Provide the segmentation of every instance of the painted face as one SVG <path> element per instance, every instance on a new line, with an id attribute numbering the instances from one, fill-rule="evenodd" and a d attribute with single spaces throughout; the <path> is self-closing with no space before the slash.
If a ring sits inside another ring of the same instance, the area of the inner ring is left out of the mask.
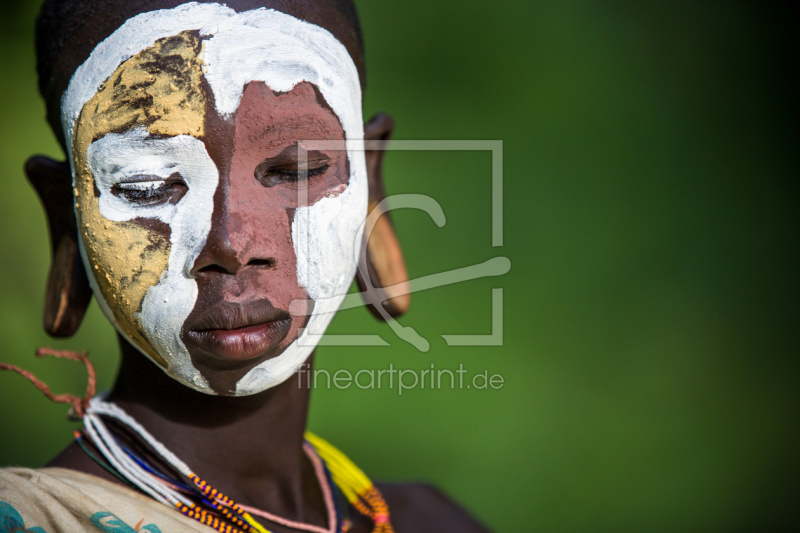
<path id="1" fill-rule="evenodd" d="M 101 43 L 74 75 L 62 100 L 62 121 L 72 153 L 74 196 L 84 262 L 101 308 L 122 335 L 172 377 L 201 392 L 240 395 L 254 394 L 285 380 L 305 361 L 341 302 L 353 278 L 367 199 L 366 167 L 360 144 L 363 137 L 358 70 L 343 45 L 324 29 L 273 10 L 261 9 L 239 13 L 218 4 L 187 4 L 174 9 L 149 12 L 133 17 Z M 307 151 L 307 173 L 298 172 L 301 140 L 348 140 L 348 150 Z M 313 301 L 310 315 L 292 316 L 288 309 L 294 300 Z"/>

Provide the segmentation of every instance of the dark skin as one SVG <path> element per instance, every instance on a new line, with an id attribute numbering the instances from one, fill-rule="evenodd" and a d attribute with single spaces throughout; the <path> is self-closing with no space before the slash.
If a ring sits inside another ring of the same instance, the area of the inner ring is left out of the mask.
<path id="1" fill-rule="evenodd" d="M 121 339 L 122 360 L 117 380 L 109 397 L 145 426 L 155 437 L 193 468 L 199 476 L 238 502 L 266 510 L 287 518 L 325 527 L 327 520 L 321 490 L 310 463 L 300 449 L 306 422 L 309 391 L 294 378 L 256 395 L 241 397 L 212 396 L 199 393 L 171 379 L 127 342 Z M 376 484 L 390 507 L 392 524 L 397 532 L 483 532 L 487 531 L 462 509 L 429 484 Z M 46 466 L 74 469 L 116 483 L 121 482 L 86 455 L 79 445 L 72 443 Z M 372 523 L 351 507 L 350 516 L 354 523 L 353 532 L 370 532 Z M 295 531 L 278 525 L 261 521 L 275 533 Z"/>
<path id="2" fill-rule="evenodd" d="M 184 386 L 167 375 L 120 336 L 121 366 L 109 400 L 116 402 L 211 485 L 242 504 L 264 509 L 286 518 L 325 527 L 328 521 L 321 491 L 311 464 L 302 451 L 310 390 L 293 378 L 260 393 L 242 397 L 206 395 Z M 77 250 L 78 237 L 72 204 L 69 166 L 37 155 L 26 163 L 26 173 L 43 202 L 50 226 L 53 261 L 46 295 L 45 327 L 53 336 L 69 336 L 77 330 L 92 295 Z M 400 485 L 378 484 L 390 507 L 393 527 L 399 532 L 457 532 L 487 531 L 465 512 L 432 487 L 420 484 Z M 271 7 L 329 29 L 351 52 L 363 80 L 363 63 L 353 29 L 333 6 L 325 2 L 228 2 L 236 10 Z M 80 471 L 116 483 L 120 481 L 97 464 L 74 442 L 46 465 Z M 236 235 L 219 235 L 219 250 L 205 255 L 207 271 L 221 275 L 236 275 L 225 261 L 225 250 L 234 246 L 228 241 Z M 371 201 L 378 202 L 384 197 L 381 179 L 382 151 L 366 152 Z M 379 114 L 365 125 L 366 140 L 388 140 L 394 125 L 389 115 Z M 353 532 L 371 531 L 372 523 L 352 508 Z M 296 531 L 262 520 L 265 526 L 276 533 Z M 165 2 L 163 6 L 147 3 L 148 10 L 175 5 Z M 395 241 L 381 243 L 387 247 L 398 246 Z"/>

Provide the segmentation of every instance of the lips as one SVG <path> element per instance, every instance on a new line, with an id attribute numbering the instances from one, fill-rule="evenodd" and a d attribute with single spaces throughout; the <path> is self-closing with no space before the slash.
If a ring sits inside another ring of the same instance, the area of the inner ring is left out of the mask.
<path id="1" fill-rule="evenodd" d="M 201 352 L 219 361 L 244 361 L 264 356 L 277 355 L 281 343 L 290 331 L 292 319 L 288 312 L 274 307 L 268 300 L 261 300 L 249 303 L 241 304 L 223 301 L 206 310 L 185 325 L 185 341 L 199 348 Z"/>

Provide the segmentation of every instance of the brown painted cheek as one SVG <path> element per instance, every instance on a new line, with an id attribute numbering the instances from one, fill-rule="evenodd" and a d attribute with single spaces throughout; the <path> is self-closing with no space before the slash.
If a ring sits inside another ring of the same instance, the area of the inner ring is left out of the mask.
<path id="1" fill-rule="evenodd" d="M 244 304 L 268 300 L 273 307 L 287 311 L 295 300 L 310 301 L 309 295 L 297 280 L 297 263 L 291 229 L 298 200 L 297 184 L 266 186 L 256 178 L 255 169 L 267 159 L 275 157 L 288 147 L 306 139 L 343 140 L 344 135 L 338 120 L 328 107 L 320 104 L 316 90 L 309 83 L 301 83 L 288 93 L 274 93 L 262 82 L 251 82 L 246 86 L 234 123 L 227 122 L 211 112 L 206 116 L 205 141 L 209 153 L 220 171 L 220 184 L 215 196 L 211 230 L 205 247 L 196 261 L 193 271 L 198 284 L 198 300 L 186 323 L 191 324 L 193 319 L 222 301 Z M 193 363 L 215 391 L 224 394 L 233 392 L 237 383 L 249 370 L 268 358 L 277 356 L 298 337 L 299 329 L 306 326 L 313 305 L 312 301 L 306 314 L 292 317 L 291 327 L 280 348 L 239 364 L 224 362 L 189 348 Z M 329 155 L 331 168 L 322 179 L 312 181 L 307 200 L 311 204 L 328 195 L 342 193 L 349 175 L 346 155 L 341 152 Z"/>
<path id="2" fill-rule="evenodd" d="M 288 310 L 294 300 L 311 300 L 297 278 L 297 260 L 293 243 L 291 228 L 298 200 L 297 185 L 266 187 L 255 179 L 254 171 L 266 158 L 299 141 L 312 139 L 343 140 L 344 135 L 338 120 L 329 108 L 320 104 L 321 97 L 311 84 L 301 82 L 288 93 L 275 94 L 262 82 L 251 82 L 245 88 L 236 118 L 233 156 L 230 163 L 227 232 L 232 247 L 241 254 L 238 258 L 241 264 L 255 260 L 272 260 L 272 268 L 260 275 L 247 275 L 247 283 L 228 284 L 224 294 L 225 301 L 243 302 L 267 297 L 275 307 Z M 331 168 L 324 178 L 315 180 L 309 184 L 307 203 L 312 205 L 325 196 L 342 193 L 349 179 L 349 167 L 345 152 L 330 153 Z M 298 335 L 298 330 L 307 324 L 313 303 L 309 303 L 308 315 L 293 317 L 292 329 L 283 343 L 287 347 Z"/>
<path id="3" fill-rule="evenodd" d="M 309 298 L 306 292 L 299 284 L 297 278 L 297 260 L 291 236 L 291 225 L 295 210 L 284 205 L 282 194 L 275 190 L 261 186 L 252 176 L 252 167 L 249 161 L 241 161 L 238 151 L 232 160 L 227 231 L 231 245 L 239 254 L 239 261 L 248 271 L 234 283 L 228 284 L 223 292 L 224 299 L 233 302 L 244 302 L 266 298 L 277 308 L 288 310 L 293 300 Z M 297 329 L 305 324 L 307 317 L 293 317 L 292 329 L 284 342 L 285 346 L 297 337 Z"/>

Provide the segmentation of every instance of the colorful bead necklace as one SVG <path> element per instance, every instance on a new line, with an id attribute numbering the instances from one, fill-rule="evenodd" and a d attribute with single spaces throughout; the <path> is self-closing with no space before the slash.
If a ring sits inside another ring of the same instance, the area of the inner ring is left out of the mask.
<path id="1" fill-rule="evenodd" d="M 54 402 L 71 404 L 70 416 L 84 421 L 84 433 L 75 432 L 76 441 L 91 458 L 122 481 L 141 490 L 159 502 L 175 507 L 185 515 L 222 533 L 271 533 L 251 516 L 258 516 L 288 527 L 313 533 L 345 533 L 349 528 L 349 520 L 340 520 L 342 512 L 337 512 L 331 487 L 335 485 L 353 507 L 374 522 L 372 533 L 394 533 L 390 520 L 388 507 L 379 491 L 361 470 L 341 452 L 326 441 L 309 432 L 305 433 L 304 450 L 313 464 L 325 500 L 328 519 L 328 528 L 292 521 L 267 512 L 238 504 L 201 479 L 186 465 L 121 408 L 112 402 L 107 402 L 95 395 L 95 372 L 85 353 L 38 348 L 36 352 L 37 357 L 50 356 L 80 361 L 86 366 L 88 377 L 87 392 L 83 398 L 68 394 L 53 394 L 48 386 L 39 380 L 31 373 L 13 365 L 0 363 L 0 370 L 9 370 L 22 375 Z M 113 419 L 125 425 L 148 444 L 156 454 L 182 476 L 190 481 L 191 485 L 164 473 L 120 443 L 107 427 L 102 417 Z M 83 442 L 86 436 L 99 451 L 105 462 L 90 451 Z"/>
<path id="2" fill-rule="evenodd" d="M 311 461 L 323 492 L 328 516 L 328 528 L 292 521 L 264 511 L 238 504 L 197 476 L 193 471 L 116 404 L 93 397 L 86 408 L 83 417 L 85 433 L 111 467 L 123 478 L 158 501 L 175 507 L 185 515 L 222 533 L 271 533 L 254 519 L 254 515 L 291 528 L 317 533 L 335 533 L 345 528 L 337 528 L 338 521 L 330 486 L 325 480 L 326 467 L 333 482 L 353 507 L 360 513 L 370 518 L 374 522 L 373 533 L 393 533 L 388 508 L 379 491 L 364 473 L 341 452 L 323 439 L 309 432 L 305 434 L 304 450 Z M 121 445 L 105 424 L 102 417 L 107 417 L 122 423 L 140 437 L 167 463 L 193 485 L 186 485 L 161 473 L 146 461 Z M 200 499 L 200 504 L 191 497 L 192 493 Z"/>

